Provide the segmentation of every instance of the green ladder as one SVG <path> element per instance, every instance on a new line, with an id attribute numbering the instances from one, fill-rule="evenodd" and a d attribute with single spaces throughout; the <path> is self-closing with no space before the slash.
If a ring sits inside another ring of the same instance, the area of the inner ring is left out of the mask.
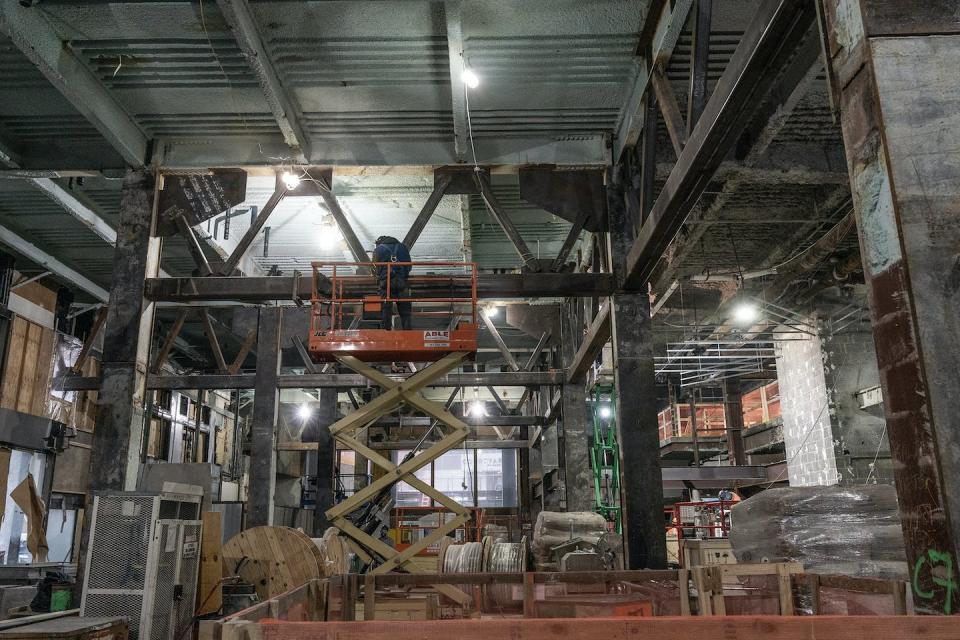
<path id="1" fill-rule="evenodd" d="M 621 526 L 619 447 L 616 435 L 616 395 L 613 385 L 598 385 L 594 388 L 592 405 L 593 415 L 593 436 L 590 454 L 594 479 L 595 511 L 600 514 L 609 522 L 614 524 L 616 533 L 622 533 Z"/>

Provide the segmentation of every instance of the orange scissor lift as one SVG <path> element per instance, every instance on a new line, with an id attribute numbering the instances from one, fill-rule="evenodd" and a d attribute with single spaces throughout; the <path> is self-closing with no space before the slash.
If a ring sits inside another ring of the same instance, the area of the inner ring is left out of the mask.
<path id="1" fill-rule="evenodd" d="M 372 573 L 384 573 L 397 569 L 420 573 L 411 560 L 419 553 L 470 520 L 470 511 L 416 476 L 416 472 L 466 440 L 469 430 L 465 423 L 447 411 L 442 404 L 426 399 L 419 391 L 475 356 L 477 348 L 477 283 L 476 264 L 455 262 L 334 263 L 314 262 L 313 266 L 313 287 L 309 350 L 312 359 L 319 362 L 338 362 L 384 389 L 381 394 L 329 427 L 335 440 L 382 468 L 386 473 L 326 512 L 327 519 L 345 535 L 350 546 Z M 452 520 L 443 524 L 422 539 L 400 551 L 357 527 L 348 516 L 366 506 L 373 498 L 399 481 L 404 481 L 456 514 Z M 357 433 L 379 418 L 407 405 L 435 419 L 443 437 L 415 456 L 398 464 L 360 441 Z M 413 303 L 413 320 L 434 325 L 406 330 L 391 330 L 363 326 L 380 321 L 382 303 L 392 305 L 396 301 Z M 407 378 L 397 380 L 368 364 L 397 361 L 431 362 Z M 409 297 L 393 291 L 392 270 L 394 266 L 412 266 Z M 373 276 L 356 272 L 387 267 L 386 297 L 368 292 Z M 439 592 L 466 605 L 470 596 L 450 585 L 434 585 Z M 461 273 L 416 275 L 427 269 L 449 269 Z"/>

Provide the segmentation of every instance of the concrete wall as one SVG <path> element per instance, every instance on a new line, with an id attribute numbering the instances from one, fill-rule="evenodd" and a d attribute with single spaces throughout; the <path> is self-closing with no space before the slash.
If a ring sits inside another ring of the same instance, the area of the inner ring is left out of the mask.
<path id="1" fill-rule="evenodd" d="M 819 337 L 791 333 L 782 335 L 783 339 L 776 342 L 777 364 L 784 438 L 787 458 L 789 483 L 793 486 L 834 485 L 839 481 L 833 444 L 833 436 L 827 386 L 821 355 L 822 347 Z"/>
<path id="2" fill-rule="evenodd" d="M 823 361 L 833 417 L 836 466 L 840 476 L 840 483 L 851 485 L 878 482 L 892 482 L 889 446 L 881 404 L 874 413 L 860 409 L 856 394 L 860 390 L 880 384 L 874 339 L 869 326 L 857 327 L 834 333 L 827 328 L 822 331 Z"/>

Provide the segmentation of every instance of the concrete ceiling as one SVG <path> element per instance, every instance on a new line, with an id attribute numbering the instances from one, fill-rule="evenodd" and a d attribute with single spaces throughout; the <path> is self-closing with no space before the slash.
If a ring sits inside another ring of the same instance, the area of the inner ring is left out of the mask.
<path id="1" fill-rule="evenodd" d="M 647 0 L 488 0 L 467 2 L 414 0 L 261 1 L 248 3 L 263 49 L 308 143 L 310 162 L 345 167 L 407 167 L 409 171 L 338 169 L 332 187 L 365 247 L 381 234 L 402 236 L 430 192 L 429 167 L 476 159 L 483 164 L 555 163 L 573 165 L 609 164 L 611 142 L 637 70 L 639 34 L 648 10 Z M 26 8 L 14 0 L 4 0 L 0 21 L 0 77 L 0 160 L 10 169 L 119 171 L 138 158 L 171 167 L 278 165 L 294 160 L 258 64 L 249 58 L 216 2 L 44 0 Z M 822 66 L 797 85 L 801 92 L 772 118 L 759 120 L 751 135 L 764 143 L 752 156 L 731 156 L 668 251 L 654 282 L 654 292 L 661 295 L 673 281 L 709 273 L 729 273 L 768 267 L 806 247 L 843 215 L 848 196 L 839 130 L 832 120 Z M 108 244 L 32 182 L 0 179 L 0 225 L 106 288 L 113 268 Z M 516 254 L 479 199 L 446 196 L 414 249 L 417 260 L 458 260 L 469 254 L 484 270 L 517 268 Z M 325 246 L 325 209 L 309 198 L 285 200 L 269 220 L 269 242 L 262 233 L 251 249 L 248 270 L 306 270 L 310 260 L 348 258 L 342 243 Z M 494 175 L 493 189 L 533 251 L 552 258 L 570 225 L 520 199 L 516 175 Z M 756 7 L 756 1 L 714 0 L 708 82 L 710 89 L 722 73 Z M 119 180 L 102 178 L 54 181 L 112 227 L 117 223 Z M 715 310 L 725 288 L 686 282 L 684 301 L 670 300 L 660 316 L 677 322 L 676 312 Z M 691 42 L 689 23 L 666 70 L 681 109 L 685 111 Z M 164 270 L 176 276 L 194 268 L 182 242 L 172 239 L 164 244 Z M 467 113 L 455 67 L 464 61 L 480 75 L 481 87 L 469 93 L 469 126 L 459 118 Z M 676 158 L 661 121 L 658 145 L 659 186 Z M 270 179 L 251 176 L 245 208 L 264 203 L 270 191 Z M 210 257 L 230 249 L 222 226 L 204 228 Z M 231 219 L 231 236 L 242 234 L 247 217 Z"/>

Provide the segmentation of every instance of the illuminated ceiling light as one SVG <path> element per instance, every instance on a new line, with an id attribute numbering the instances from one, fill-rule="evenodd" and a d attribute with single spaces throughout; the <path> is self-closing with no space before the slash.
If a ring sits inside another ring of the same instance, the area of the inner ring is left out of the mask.
<path id="1" fill-rule="evenodd" d="M 298 417 L 303 421 L 309 420 L 313 413 L 312 409 L 305 403 L 298 408 L 297 413 Z"/>
<path id="2" fill-rule="evenodd" d="M 318 238 L 318 244 L 321 250 L 328 251 L 335 249 L 340 244 L 344 237 L 337 226 L 328 226 L 324 225 L 321 228 Z"/>
<path id="3" fill-rule="evenodd" d="M 748 326 L 756 322 L 759 316 L 759 311 L 756 305 L 750 302 L 741 302 L 733 309 L 733 319 L 736 324 L 742 326 Z"/>
<path id="4" fill-rule="evenodd" d="M 486 317 L 493 319 L 498 315 L 499 311 L 498 307 L 491 306 L 485 308 L 484 311 Z"/>
<path id="5" fill-rule="evenodd" d="M 602 419 L 607 419 L 611 417 L 612 413 L 610 406 L 606 405 L 602 405 L 599 410 L 599 414 Z"/>
<path id="6" fill-rule="evenodd" d="M 465 68 L 461 74 L 461 80 L 469 89 L 475 89 L 480 85 L 480 80 L 476 73 L 471 68 Z"/>
<path id="7" fill-rule="evenodd" d="M 294 190 L 299 186 L 300 182 L 300 177 L 297 175 L 289 171 L 288 171 L 281 174 L 281 179 L 284 184 L 288 190 Z"/>
<path id="8" fill-rule="evenodd" d="M 469 415 L 476 417 L 482 417 L 487 415 L 486 407 L 484 403 L 478 400 L 473 400 L 469 405 L 468 411 Z"/>

